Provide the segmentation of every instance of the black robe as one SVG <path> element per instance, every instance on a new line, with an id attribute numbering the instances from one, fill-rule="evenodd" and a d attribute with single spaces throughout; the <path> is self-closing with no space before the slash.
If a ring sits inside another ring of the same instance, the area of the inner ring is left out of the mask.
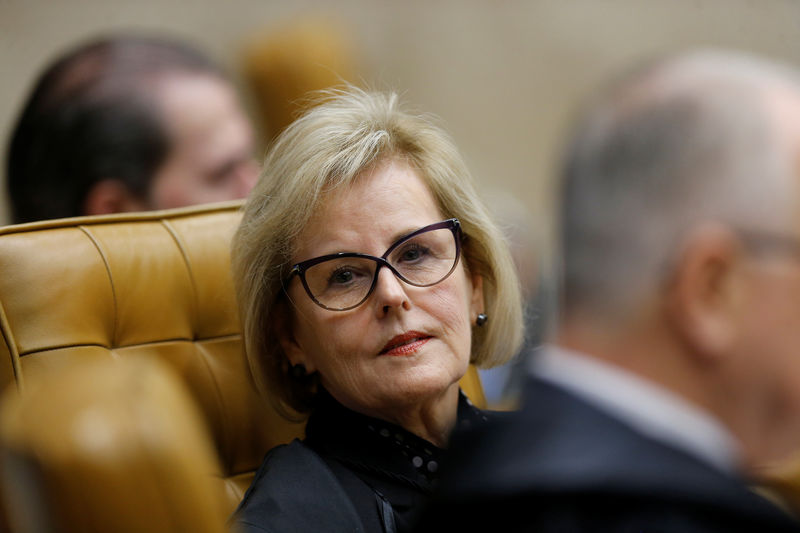
<path id="1" fill-rule="evenodd" d="M 305 440 L 277 447 L 268 453 L 233 518 L 236 527 L 242 532 L 403 533 L 412 531 L 419 513 L 431 494 L 446 452 L 396 425 L 359 414 L 345 408 L 325 393 L 308 421 Z M 464 395 L 460 393 L 457 425 L 462 428 L 485 422 L 486 414 L 471 405 Z"/>

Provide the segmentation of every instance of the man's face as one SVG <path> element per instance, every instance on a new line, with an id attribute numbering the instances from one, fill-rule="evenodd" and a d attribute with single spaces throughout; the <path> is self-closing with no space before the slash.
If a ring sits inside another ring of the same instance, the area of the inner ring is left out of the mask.
<path id="1" fill-rule="evenodd" d="M 741 378 L 760 400 L 760 404 L 756 407 L 764 418 L 764 453 L 775 458 L 800 449 L 800 94 L 776 91 L 766 102 L 776 126 L 776 139 L 792 173 L 790 191 L 791 217 L 768 232 L 781 240 L 784 245 L 774 247 L 771 252 L 747 254 L 743 270 L 747 278 L 746 314 L 741 326 L 741 344 L 739 356 L 743 362 Z M 764 218 L 769 221 L 769 210 L 777 206 L 764 206 Z"/>
<path id="2" fill-rule="evenodd" d="M 203 74 L 177 74 L 160 79 L 155 85 L 162 118 L 170 140 L 170 150 L 165 161 L 155 175 L 147 199 L 149 209 L 162 209 L 242 198 L 248 194 L 257 179 L 258 168 L 253 157 L 253 133 L 251 124 L 243 112 L 233 87 L 223 79 Z"/>

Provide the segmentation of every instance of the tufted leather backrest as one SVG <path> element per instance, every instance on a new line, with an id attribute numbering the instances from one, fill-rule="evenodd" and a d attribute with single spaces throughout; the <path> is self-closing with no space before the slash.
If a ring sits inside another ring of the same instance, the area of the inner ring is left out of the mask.
<path id="1" fill-rule="evenodd" d="M 226 509 L 231 512 L 241 499 L 267 449 L 302 434 L 302 426 L 285 421 L 261 401 L 251 383 L 241 345 L 239 324 L 229 271 L 231 238 L 240 219 L 239 202 L 140 214 L 74 218 L 0 228 L 0 387 L 15 383 L 24 391 L 27 384 L 80 361 L 129 357 L 139 355 L 161 359 L 182 377 L 201 409 L 219 455 L 220 479 L 227 495 Z"/>
<path id="2" fill-rule="evenodd" d="M 232 512 L 242 497 L 267 449 L 301 435 L 304 426 L 286 421 L 260 399 L 251 381 L 243 352 L 230 270 L 230 241 L 240 219 L 240 201 L 213 205 L 145 213 L 86 217 L 40 222 L 0 228 L 0 390 L 15 383 L 24 394 L 26 385 L 80 362 L 96 359 L 123 359 L 134 356 L 157 358 L 173 369 L 184 381 L 208 425 L 221 468 L 218 480 L 226 494 L 225 510 Z M 477 405 L 486 406 L 477 372 L 472 368 L 461 384 Z"/>

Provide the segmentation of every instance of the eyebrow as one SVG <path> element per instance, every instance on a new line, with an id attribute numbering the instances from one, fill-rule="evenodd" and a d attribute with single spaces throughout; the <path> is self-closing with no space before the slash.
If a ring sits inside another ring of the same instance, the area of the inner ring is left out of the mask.
<path id="1" fill-rule="evenodd" d="M 402 239 L 418 230 L 437 222 L 436 221 L 425 224 L 406 228 L 397 232 L 393 235 L 389 244 L 380 254 L 384 253 L 395 244 Z M 295 261 L 295 264 L 299 263 L 320 257 L 342 253 L 357 253 L 367 255 L 374 255 L 364 252 L 342 247 L 328 252 L 313 256 L 307 259 L 299 261 Z M 379 257 L 377 254 L 373 257 Z"/>
<path id="2" fill-rule="evenodd" d="M 389 248 L 398 241 L 412 233 L 430 224 L 426 224 L 424 225 L 415 227 L 403 230 L 395 234 L 392 238 L 391 242 L 389 244 Z"/>
<path id="3" fill-rule="evenodd" d="M 378 257 L 384 253 L 395 244 L 402 239 L 414 232 L 426 226 L 426 225 L 411 227 L 397 232 L 392 236 L 388 246 L 380 252 L 376 252 L 374 256 Z M 373 254 L 353 249 L 339 248 L 335 251 L 314 257 L 320 257 L 323 255 L 331 255 L 339 253 L 360 253 L 368 255 L 373 255 Z"/>

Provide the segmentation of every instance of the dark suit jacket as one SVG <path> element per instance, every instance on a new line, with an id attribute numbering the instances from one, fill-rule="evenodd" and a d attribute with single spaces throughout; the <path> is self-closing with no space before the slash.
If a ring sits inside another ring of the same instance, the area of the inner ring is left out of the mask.
<path id="1" fill-rule="evenodd" d="M 560 388 L 532 377 L 526 385 L 522 410 L 494 420 L 475 431 L 455 433 L 439 489 L 423 518 L 421 531 L 650 532 L 719 532 L 748 531 L 759 532 L 800 531 L 798 524 L 769 502 L 749 490 L 744 481 L 728 475 L 683 452 L 651 439 Z"/>

